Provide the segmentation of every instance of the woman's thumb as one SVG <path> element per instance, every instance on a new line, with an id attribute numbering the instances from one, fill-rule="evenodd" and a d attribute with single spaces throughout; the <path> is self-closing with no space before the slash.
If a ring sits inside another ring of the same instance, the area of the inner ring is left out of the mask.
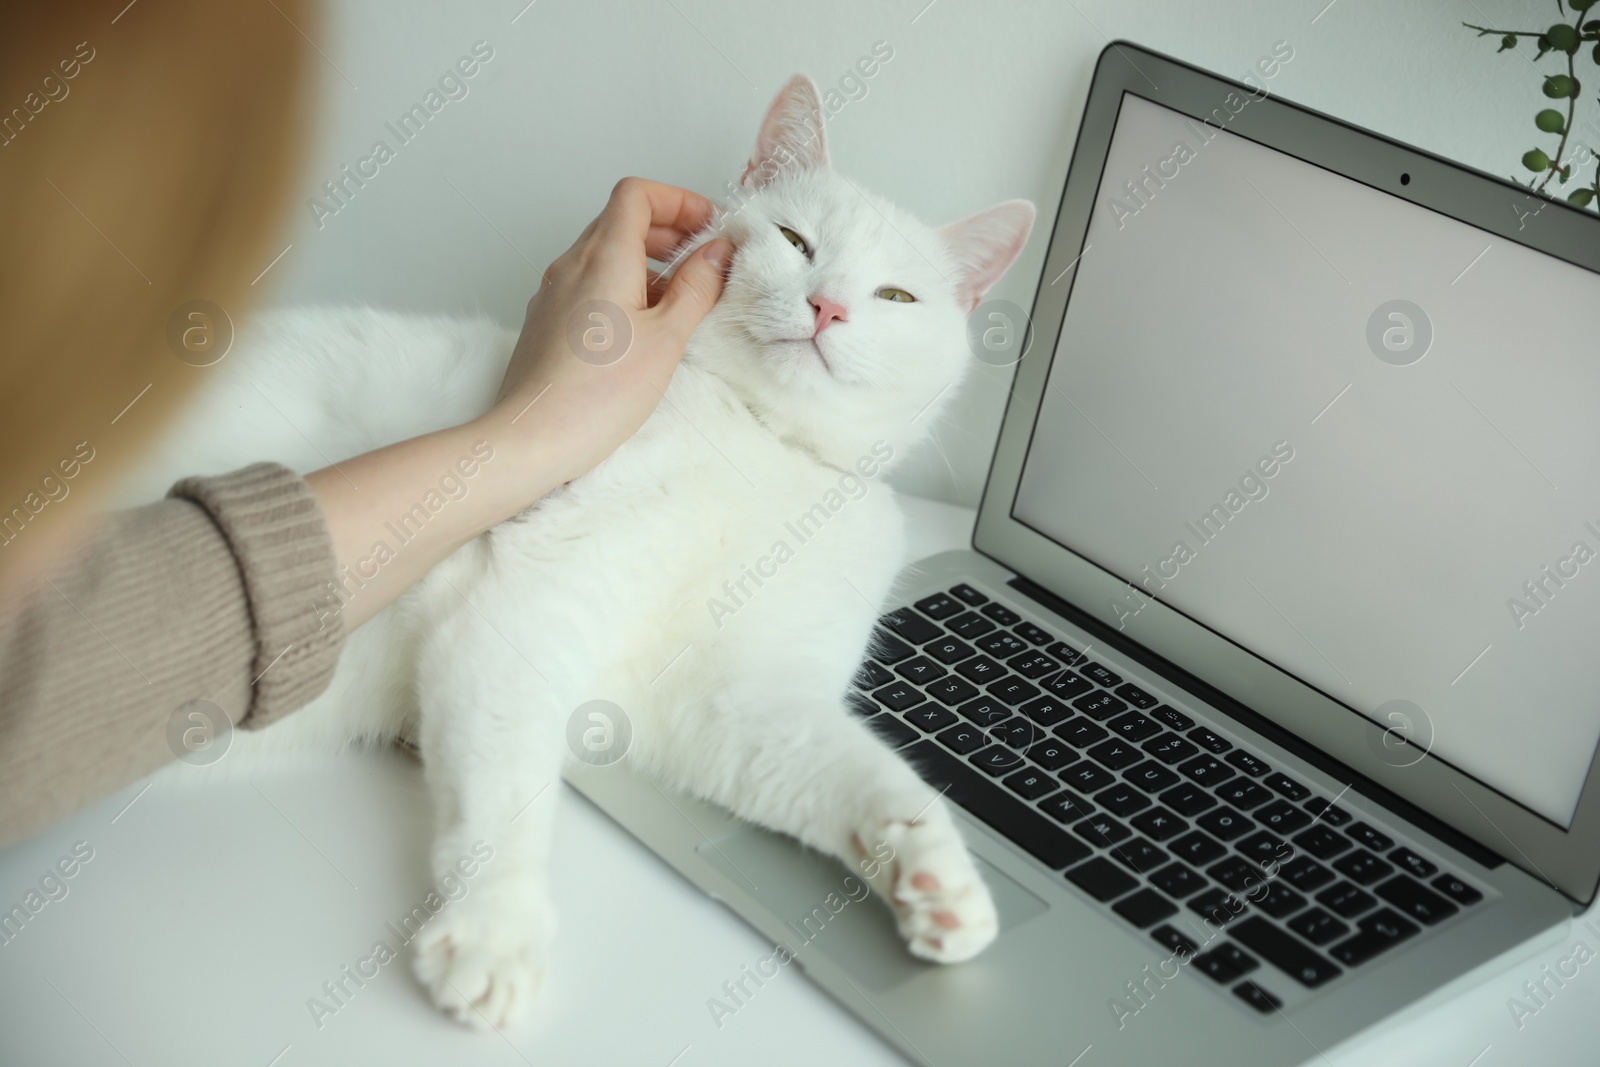
<path id="1" fill-rule="evenodd" d="M 699 248 L 679 266 L 657 306 L 661 318 L 676 335 L 686 340 L 715 303 L 722 290 L 725 271 L 734 251 L 732 243 L 724 238 L 718 238 Z"/>

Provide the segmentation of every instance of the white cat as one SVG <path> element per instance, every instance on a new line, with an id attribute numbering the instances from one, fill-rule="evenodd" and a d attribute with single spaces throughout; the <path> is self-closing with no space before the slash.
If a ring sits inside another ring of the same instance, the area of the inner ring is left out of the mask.
<path id="1" fill-rule="evenodd" d="M 896 858 L 870 881 L 891 906 L 912 953 L 934 961 L 967 960 L 996 936 L 996 912 L 942 799 L 846 708 L 844 696 L 903 555 L 902 515 L 880 475 L 922 438 L 966 370 L 965 318 L 1022 249 L 1036 212 L 1015 200 L 935 230 L 829 170 L 815 85 L 799 76 L 776 96 L 744 179 L 749 198 L 717 224 L 737 247 L 723 296 L 694 334 L 658 410 L 631 440 L 597 468 L 457 551 L 395 605 L 351 635 L 331 688 L 312 705 L 262 732 L 236 734 L 237 756 L 417 736 L 436 813 L 435 876 L 451 872 L 481 838 L 495 848 L 468 896 L 441 912 L 417 939 L 416 972 L 442 1010 L 467 1024 L 503 1026 L 524 1012 L 536 991 L 555 925 L 548 868 L 554 804 L 528 802 L 560 776 L 570 715 L 591 698 L 612 701 L 629 716 L 633 739 L 626 758 L 646 773 L 853 864 L 885 842 Z M 304 471 L 486 411 L 516 338 L 491 324 L 351 309 L 264 315 L 145 473 L 152 496 L 179 474 L 212 473 L 270 458 Z"/>

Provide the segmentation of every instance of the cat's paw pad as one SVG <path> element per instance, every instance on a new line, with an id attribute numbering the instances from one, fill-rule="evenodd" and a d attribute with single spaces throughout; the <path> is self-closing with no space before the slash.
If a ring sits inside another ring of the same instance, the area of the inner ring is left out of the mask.
<path id="1" fill-rule="evenodd" d="M 990 894 L 956 828 L 942 812 L 932 812 L 915 822 L 890 821 L 856 833 L 853 843 L 871 883 L 890 901 L 900 931 L 913 955 L 936 962 L 953 963 L 970 959 L 990 944 L 998 933 L 998 917 Z"/>
<path id="2" fill-rule="evenodd" d="M 446 913 L 429 924 L 415 940 L 414 974 L 428 989 L 437 1008 L 455 1021 L 480 1029 L 500 1029 L 519 1021 L 528 1011 L 543 981 L 542 955 L 532 939 L 515 932 L 502 933 L 471 917 L 453 918 Z"/>

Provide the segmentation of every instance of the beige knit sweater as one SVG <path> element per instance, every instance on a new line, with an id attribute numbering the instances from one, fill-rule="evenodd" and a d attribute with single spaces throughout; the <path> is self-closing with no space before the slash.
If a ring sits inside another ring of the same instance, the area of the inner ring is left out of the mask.
<path id="1" fill-rule="evenodd" d="M 183 480 L 159 503 L 113 515 L 74 558 L 58 565 L 34 587 L 0 605 L 0 846 L 21 839 L 154 771 L 174 758 L 167 731 L 174 712 L 194 699 L 211 701 L 242 729 L 261 728 L 305 704 L 327 687 L 344 637 L 336 621 L 323 626 L 312 606 L 335 576 L 335 554 L 322 512 L 305 481 L 284 466 L 262 463 L 222 476 Z"/>

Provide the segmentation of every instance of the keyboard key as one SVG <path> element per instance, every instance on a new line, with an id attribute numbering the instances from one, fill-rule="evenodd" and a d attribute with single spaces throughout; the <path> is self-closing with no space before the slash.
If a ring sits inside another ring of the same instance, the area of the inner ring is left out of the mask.
<path id="1" fill-rule="evenodd" d="M 1254 822 L 1233 809 L 1224 806 L 1202 815 L 1196 820 L 1199 826 L 1224 841 L 1230 841 L 1244 834 L 1254 828 Z"/>
<path id="2" fill-rule="evenodd" d="M 1152 889 L 1142 889 L 1122 899 L 1112 906 L 1112 910 L 1137 927 L 1146 928 L 1177 913 L 1176 905 Z"/>
<path id="3" fill-rule="evenodd" d="M 1023 622 L 1013 627 L 1013 632 L 1027 641 L 1040 646 L 1047 645 L 1053 642 L 1053 636 L 1046 631 L 1031 622 Z"/>
<path id="4" fill-rule="evenodd" d="M 1183 899 L 1206 887 L 1208 883 L 1205 878 L 1181 862 L 1174 862 L 1155 871 L 1148 876 L 1151 883 L 1174 898 Z"/>
<path id="5" fill-rule="evenodd" d="M 1312 892 L 1333 881 L 1335 877 L 1333 873 L 1307 856 L 1301 856 L 1283 865 L 1280 869 L 1280 875 L 1287 883 L 1304 892 Z"/>
<path id="6" fill-rule="evenodd" d="M 1317 894 L 1315 899 L 1330 910 L 1344 918 L 1351 918 L 1368 910 L 1376 905 L 1376 898 L 1349 882 L 1342 881 Z"/>
<path id="7" fill-rule="evenodd" d="M 1293 914 L 1306 906 L 1307 902 L 1304 896 L 1280 882 L 1270 882 L 1264 892 L 1249 897 L 1252 903 L 1267 915 L 1281 919 Z"/>
<path id="8" fill-rule="evenodd" d="M 1173 926 L 1163 925 L 1153 930 L 1151 936 L 1159 944 L 1168 949 L 1181 960 L 1186 960 L 1198 951 L 1198 946 L 1193 940 Z"/>
<path id="9" fill-rule="evenodd" d="M 1041 683 L 1045 691 L 1064 700 L 1070 700 L 1088 693 L 1095 691 L 1095 687 L 1085 679 L 1071 671 L 1063 671 Z"/>
<path id="10" fill-rule="evenodd" d="M 1402 869 L 1421 879 L 1431 878 L 1438 870 L 1436 865 L 1413 851 L 1402 846 L 1390 853 L 1388 858 Z"/>
<path id="11" fill-rule="evenodd" d="M 1225 757 L 1226 761 L 1244 773 L 1253 778 L 1261 778 L 1270 772 L 1271 768 L 1266 764 L 1252 755 L 1242 750 L 1237 750 L 1230 753 Z"/>
<path id="12" fill-rule="evenodd" d="M 956 666 L 956 673 L 972 682 L 982 685 L 1005 677 L 1007 673 L 1003 665 L 987 656 L 980 655 L 965 661 Z"/>
<path id="13" fill-rule="evenodd" d="M 1069 786 L 1085 793 L 1094 793 L 1112 784 L 1115 780 L 1112 774 L 1090 760 L 1083 760 L 1058 773 L 1058 777 Z"/>
<path id="14" fill-rule="evenodd" d="M 960 724 L 944 731 L 937 736 L 939 741 L 957 754 L 965 755 L 981 748 L 988 742 L 983 732 L 975 727 L 965 724 Z"/>
<path id="15" fill-rule="evenodd" d="M 979 649 L 988 654 L 1002 659 L 1019 654 L 1028 650 L 1028 646 L 1008 631 L 1000 631 L 980 638 L 973 642 Z"/>
<path id="16" fill-rule="evenodd" d="M 1137 837 L 1113 847 L 1110 851 L 1112 858 L 1140 873 L 1146 873 L 1166 863 L 1170 857 L 1166 852 L 1144 838 Z"/>
<path id="17" fill-rule="evenodd" d="M 1352 818 L 1348 812 L 1333 806 L 1325 798 L 1315 797 L 1303 803 L 1304 808 L 1312 814 L 1317 820 L 1336 827 L 1345 825 L 1350 822 Z"/>
<path id="18" fill-rule="evenodd" d="M 1046 651 L 1051 655 L 1070 665 L 1080 662 L 1084 657 L 1080 651 L 1065 643 L 1059 641 L 1047 646 Z"/>
<path id="19" fill-rule="evenodd" d="M 990 737 L 997 742 L 1018 750 L 1026 750 L 1045 737 L 1044 731 L 1036 725 L 1019 717 L 1015 717 L 1005 722 L 989 728 Z"/>
<path id="20" fill-rule="evenodd" d="M 1254 982 L 1247 980 L 1234 987 L 1233 993 L 1255 1009 L 1265 1014 L 1281 1009 L 1281 1002 L 1277 997 Z"/>
<path id="21" fill-rule="evenodd" d="M 1232 744 L 1206 728 L 1200 727 L 1189 731 L 1188 737 L 1201 747 L 1214 754 L 1223 754 L 1234 748 Z"/>
<path id="22" fill-rule="evenodd" d="M 917 656 L 898 665 L 895 669 L 896 673 L 910 681 L 919 684 L 926 684 L 946 674 L 945 669 L 926 656 Z"/>
<path id="23" fill-rule="evenodd" d="M 1281 834 L 1290 834 L 1308 825 L 1311 820 L 1310 816 L 1285 800 L 1278 800 L 1254 812 L 1252 816 L 1262 825 Z M 932 693 L 931 686 L 928 692 Z"/>
<path id="24" fill-rule="evenodd" d="M 1308 788 L 1280 773 L 1274 773 L 1267 776 L 1264 780 L 1265 784 L 1270 788 L 1291 800 L 1297 802 L 1305 799 L 1312 794 Z"/>
<path id="25" fill-rule="evenodd" d="M 912 647 L 886 631 L 881 629 L 876 629 L 867 649 L 872 657 L 881 663 L 891 665 L 911 656 L 915 653 Z"/>
<path id="26" fill-rule="evenodd" d="M 1007 663 L 1011 670 L 1027 679 L 1038 679 L 1060 670 L 1062 664 L 1040 652 L 1034 651 L 1010 658 Z"/>
<path id="27" fill-rule="evenodd" d="M 947 665 L 953 664 L 973 656 L 976 651 L 964 641 L 951 637 L 943 637 L 930 642 L 923 647 L 924 653 Z"/>
<path id="28" fill-rule="evenodd" d="M 1268 921 L 1258 916 L 1252 916 L 1242 920 L 1229 929 L 1230 934 L 1246 947 L 1254 951 L 1292 978 L 1309 988 L 1320 986 L 1342 973 L 1341 969 Z"/>
<path id="29" fill-rule="evenodd" d="M 1078 748 L 1085 748 L 1106 739 L 1108 734 L 1105 729 L 1080 716 L 1056 726 L 1053 732 L 1068 743 Z"/>
<path id="30" fill-rule="evenodd" d="M 1375 852 L 1385 852 L 1394 846 L 1394 841 L 1386 835 L 1363 822 L 1357 822 L 1345 831 L 1353 840 Z"/>
<path id="31" fill-rule="evenodd" d="M 1261 830 L 1239 841 L 1234 847 L 1240 854 L 1256 862 L 1264 870 L 1274 863 L 1281 864 L 1293 858 L 1294 852 L 1292 847 L 1270 832 Z"/>
<path id="32" fill-rule="evenodd" d="M 1041 771 L 1026 767 L 1004 778 L 1004 784 L 1014 792 L 1028 800 L 1036 800 L 1057 790 L 1058 786 L 1054 778 Z"/>
<path id="33" fill-rule="evenodd" d="M 859 688 L 866 689 L 874 689 L 894 681 L 894 676 L 883 666 L 875 662 L 868 660 L 861 665 L 853 679 L 854 684 Z"/>
<path id="34" fill-rule="evenodd" d="M 1050 868 L 1058 870 L 1089 856 L 1091 851 L 1064 830 L 932 742 L 926 739 L 901 752 L 912 766 L 936 788 L 944 788 L 949 799 Z"/>
<path id="35" fill-rule="evenodd" d="M 1169 787 L 1179 780 L 1175 773 L 1150 760 L 1146 760 L 1123 772 L 1123 778 L 1147 792 L 1153 793 Z"/>
<path id="36" fill-rule="evenodd" d="M 883 616 L 880 620 L 884 626 L 906 641 L 914 645 L 920 645 L 942 635 L 943 631 L 939 627 L 908 607 L 903 607 Z M 877 656 L 880 660 L 884 657 Z"/>
<path id="37" fill-rule="evenodd" d="M 1201 866 L 1208 864 L 1225 854 L 1226 848 L 1201 832 L 1192 832 L 1171 843 L 1168 847 L 1176 856 L 1194 865 Z"/>
<path id="38" fill-rule="evenodd" d="M 1152 708 L 1159 703 L 1158 699 L 1150 694 L 1131 683 L 1126 683 L 1116 688 L 1115 693 L 1136 708 L 1145 709 Z"/>
<path id="39" fill-rule="evenodd" d="M 1348 966 L 1356 966 L 1398 943 L 1416 934 L 1419 928 L 1390 909 L 1383 909 L 1359 921 L 1357 925 L 1361 932 L 1353 937 L 1334 946 L 1329 952 L 1336 959 Z"/>
<path id="40" fill-rule="evenodd" d="M 944 593 L 937 593 L 916 601 L 915 605 L 922 613 L 935 620 L 940 620 L 959 613 L 963 610 L 963 604 Z"/>
<path id="41" fill-rule="evenodd" d="M 924 689 L 928 695 L 945 704 L 951 706 L 970 700 L 978 695 L 978 690 L 971 684 L 959 678 L 947 676 L 925 685 Z"/>
<path id="42" fill-rule="evenodd" d="M 1071 716 L 1072 712 L 1063 704 L 1046 695 L 1023 704 L 1019 710 L 1031 720 L 1043 727 L 1051 727 Z"/>
<path id="43" fill-rule="evenodd" d="M 1313 945 L 1324 945 L 1345 935 L 1350 929 L 1348 925 L 1321 908 L 1314 907 L 1296 916 L 1287 923 L 1288 927 Z"/>
<path id="44" fill-rule="evenodd" d="M 1127 709 L 1126 703 L 1109 693 L 1102 691 L 1095 691 L 1075 699 L 1071 702 L 1075 708 L 1094 719 L 1103 721 Z"/>
<path id="45" fill-rule="evenodd" d="M 1103 687 L 1112 688 L 1122 683 L 1122 677 L 1103 665 L 1093 661 L 1089 661 L 1078 667 L 1081 673 Z"/>
<path id="46" fill-rule="evenodd" d="M 986 697 L 980 697 L 959 706 L 956 710 L 965 718 L 983 727 L 989 727 L 1008 720 L 1012 714 L 1009 708 L 996 700 Z"/>
<path id="47" fill-rule="evenodd" d="M 1188 730 L 1194 726 L 1193 720 L 1167 705 L 1159 705 L 1150 710 L 1150 715 L 1172 729 L 1180 732 Z"/>
<path id="48" fill-rule="evenodd" d="M 962 583 L 953 587 L 949 592 L 967 605 L 976 606 L 981 605 L 987 602 L 989 598 L 968 584 Z"/>
<path id="49" fill-rule="evenodd" d="M 907 710 L 902 714 L 905 719 L 925 732 L 934 732 L 944 729 L 958 721 L 957 716 L 949 710 L 934 703 L 925 703 Z"/>
<path id="50" fill-rule="evenodd" d="M 1112 733 L 1134 743 L 1144 741 L 1163 730 L 1158 724 L 1136 711 L 1131 711 L 1111 719 L 1106 725 Z"/>
<path id="51" fill-rule="evenodd" d="M 1182 782 L 1160 795 L 1160 800 L 1181 815 L 1193 817 L 1217 805 L 1216 799 L 1196 785 L 1188 782 Z"/>
<path id="52" fill-rule="evenodd" d="M 1274 795 L 1259 785 L 1246 779 L 1240 778 L 1224 784 L 1216 789 L 1216 794 L 1222 801 L 1242 810 L 1246 811 L 1274 799 Z"/>
<path id="53" fill-rule="evenodd" d="M 1106 902 L 1124 894 L 1139 884 L 1138 880 L 1104 858 L 1096 857 L 1066 872 L 1065 877 L 1097 901 Z"/>
<path id="54" fill-rule="evenodd" d="M 1163 841 L 1189 829 L 1187 823 L 1165 808 L 1157 806 L 1132 817 L 1129 823 L 1137 830 L 1156 841 Z"/>
<path id="55" fill-rule="evenodd" d="M 875 691 L 871 694 L 877 702 L 895 711 L 903 711 L 925 701 L 923 694 L 913 686 L 903 681 L 896 681 Z"/>
<path id="56" fill-rule="evenodd" d="M 1111 770 L 1115 771 L 1123 769 L 1144 759 L 1142 753 L 1135 747 L 1117 738 L 1113 737 L 1088 749 L 1086 754 Z"/>
<path id="57" fill-rule="evenodd" d="M 1426 925 L 1434 925 L 1459 912 L 1457 906 L 1405 874 L 1398 874 L 1393 878 L 1378 885 L 1374 890 L 1375 894 L 1395 907 L 1403 916 Z"/>
<path id="58" fill-rule="evenodd" d="M 1265 883 L 1259 867 L 1247 860 L 1236 856 L 1230 856 L 1206 868 L 1207 875 L 1235 892 L 1248 895 L 1254 892 L 1259 892 Z"/>
<path id="59" fill-rule="evenodd" d="M 1341 835 L 1324 826 L 1316 825 L 1293 837 L 1295 844 L 1319 859 L 1330 860 L 1347 851 L 1352 847 L 1351 843 Z"/>
<path id="60" fill-rule="evenodd" d="M 1126 817 L 1152 805 L 1150 799 L 1141 792 L 1126 783 L 1117 783 L 1095 795 L 1095 800 L 1103 807 L 1113 814 Z"/>
<path id="61" fill-rule="evenodd" d="M 866 721 L 868 726 L 893 748 L 899 748 L 920 738 L 920 734 L 896 716 L 888 712 L 884 712 Z"/>
<path id="62" fill-rule="evenodd" d="M 1187 908 L 1218 926 L 1223 926 L 1239 917 L 1249 910 L 1243 899 L 1221 888 L 1211 888 L 1188 901 Z"/>
<path id="63" fill-rule="evenodd" d="M 1057 771 L 1078 758 L 1076 751 L 1059 741 L 1048 739 L 1036 744 L 1027 751 L 1028 758 L 1046 770 Z"/>
<path id="64" fill-rule="evenodd" d="M 1038 687 L 1011 674 L 984 687 L 988 693 L 1011 705 L 1017 705 L 1040 695 L 1040 691 Z"/>
<path id="65" fill-rule="evenodd" d="M 1106 847 L 1124 840 L 1131 836 L 1131 831 L 1115 819 L 1102 814 L 1083 820 L 1074 826 L 1074 832 L 1097 847 Z"/>
<path id="66" fill-rule="evenodd" d="M 1482 900 L 1482 893 L 1456 876 L 1447 873 L 1432 881 L 1432 886 L 1463 907 L 1469 907 Z"/>
<path id="67" fill-rule="evenodd" d="M 995 744 L 968 756 L 968 760 L 980 769 L 993 776 L 999 775 L 1017 766 L 1022 763 L 1022 756 L 1011 748 L 1005 745 Z"/>
<path id="68" fill-rule="evenodd" d="M 996 630 L 996 624 L 976 613 L 968 611 L 949 620 L 944 624 L 950 631 L 970 641 Z"/>
<path id="69" fill-rule="evenodd" d="M 1209 755 L 1200 755 L 1180 765 L 1179 770 L 1192 780 L 1203 786 L 1214 787 L 1237 776 L 1236 771 Z"/>
<path id="70" fill-rule="evenodd" d="M 1015 612 L 997 603 L 991 603 L 981 608 L 982 614 L 1004 626 L 1011 626 L 1021 621 L 1021 616 Z"/>
<path id="71" fill-rule="evenodd" d="M 1163 733 L 1143 743 L 1142 749 L 1153 757 L 1170 766 L 1181 762 L 1195 755 L 1199 751 L 1193 744 L 1174 734 Z"/>
<path id="72" fill-rule="evenodd" d="M 1063 823 L 1073 822 L 1091 815 L 1095 810 L 1095 806 L 1080 796 L 1069 790 L 1062 790 L 1040 803 L 1040 808 L 1047 814 Z"/>
<path id="73" fill-rule="evenodd" d="M 1228 983 L 1246 973 L 1259 967 L 1259 962 L 1232 944 L 1225 943 L 1217 948 L 1201 954 L 1193 958 L 1192 965 L 1202 973 L 1220 983 Z"/>
<path id="74" fill-rule="evenodd" d="M 1369 885 L 1391 874 L 1395 868 L 1364 849 L 1358 849 L 1331 863 L 1334 869 L 1356 883 L 1362 885 Z"/>

